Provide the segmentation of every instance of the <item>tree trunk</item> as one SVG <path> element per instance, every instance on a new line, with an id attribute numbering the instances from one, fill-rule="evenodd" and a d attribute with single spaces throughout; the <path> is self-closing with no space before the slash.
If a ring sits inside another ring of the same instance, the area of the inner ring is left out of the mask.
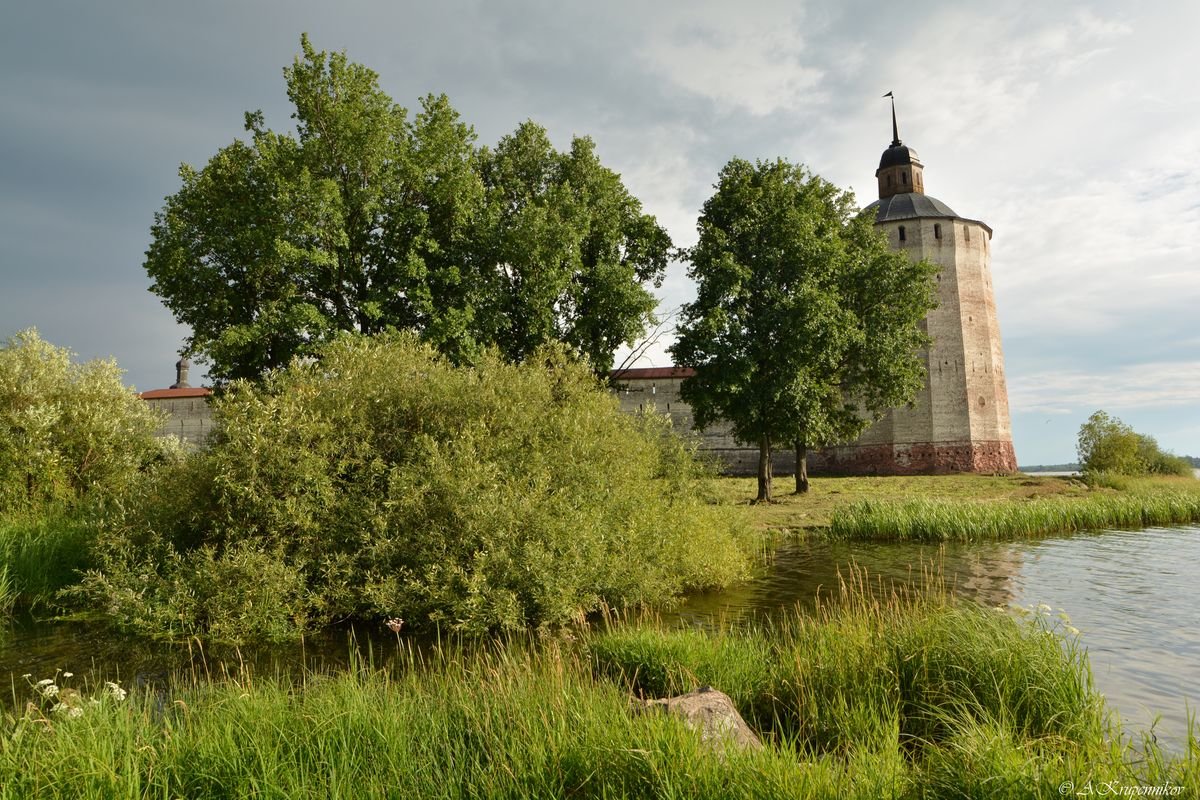
<path id="1" fill-rule="evenodd" d="M 772 470 L 770 437 L 764 434 L 760 439 L 760 447 L 758 471 L 758 493 L 756 503 L 770 503 L 772 499 L 771 494 Z"/>
<path id="2" fill-rule="evenodd" d="M 795 477 L 795 494 L 805 494 L 809 489 L 809 483 L 807 469 L 807 447 L 803 442 L 797 441 L 795 444 L 796 462 Z"/>

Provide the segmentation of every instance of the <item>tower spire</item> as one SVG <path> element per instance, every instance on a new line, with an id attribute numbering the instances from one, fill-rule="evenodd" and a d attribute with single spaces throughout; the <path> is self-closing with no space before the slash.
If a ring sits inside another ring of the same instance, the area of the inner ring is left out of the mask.
<path id="1" fill-rule="evenodd" d="M 892 91 L 890 91 L 882 97 L 891 98 L 892 114 L 893 138 L 891 146 L 895 147 L 901 145 L 902 143 L 898 135 L 898 130 L 895 107 L 894 95 Z"/>
<path id="2" fill-rule="evenodd" d="M 890 91 L 882 97 L 891 99 L 893 138 L 891 144 L 883 153 L 876 175 L 879 187 L 880 200 L 899 194 L 924 194 L 924 188 L 922 171 L 923 167 L 915 151 L 901 142 L 899 135 L 895 107 L 894 93 Z"/>

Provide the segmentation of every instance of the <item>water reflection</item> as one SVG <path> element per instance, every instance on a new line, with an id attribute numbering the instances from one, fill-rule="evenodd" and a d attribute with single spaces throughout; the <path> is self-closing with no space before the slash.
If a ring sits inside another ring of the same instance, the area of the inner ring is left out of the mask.
<path id="1" fill-rule="evenodd" d="M 308 638 L 297 645 L 232 647 L 203 645 L 197 640 L 177 645 L 126 636 L 103 625 L 84 623 L 50 623 L 18 618 L 0 641 L 0 676 L 9 677 L 14 700 L 23 705 L 26 682 L 22 676 L 28 674 L 35 681 L 66 670 L 97 684 L 105 680 L 118 680 L 128 687 L 163 688 L 173 680 L 223 678 L 242 674 L 299 676 L 303 671 L 325 673 L 346 669 L 355 659 L 367 659 L 381 667 L 399 652 L 397 636 L 382 627 L 369 629 L 349 627 L 336 628 Z"/>
<path id="2" fill-rule="evenodd" d="M 851 567 L 859 568 L 869 576 L 869 586 L 874 593 L 884 595 L 899 587 L 916 587 L 930 580 L 942 580 L 960 594 L 991 606 L 1012 604 L 1016 597 L 1016 579 L 1020 575 L 1024 552 L 1009 545 L 937 546 L 890 544 L 841 543 L 813 539 L 782 544 L 775 553 L 770 565 L 752 580 L 733 589 L 694 595 L 677 613 L 687 623 L 706 627 L 724 623 L 738 624 L 759 618 L 812 611 L 820 598 L 827 602 L 836 599 L 840 580 L 848 578 Z"/>

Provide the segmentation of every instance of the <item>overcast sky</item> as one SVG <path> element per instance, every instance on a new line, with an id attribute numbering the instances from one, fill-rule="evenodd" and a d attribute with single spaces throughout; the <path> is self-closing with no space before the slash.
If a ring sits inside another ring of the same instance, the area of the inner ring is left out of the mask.
<path id="1" fill-rule="evenodd" d="M 1016 450 L 1021 464 L 1072 461 L 1077 426 L 1101 407 L 1178 452 L 1200 455 L 1200 99 L 1195 36 L 1200 10 L 1196 2 L 737 2 L 203 2 L 38 2 L 8 4 L 0 18 L 0 339 L 29 326 L 85 358 L 114 356 L 139 390 L 167 386 L 185 332 L 150 292 L 142 264 L 154 213 L 177 188 L 180 161 L 198 166 L 242 133 L 242 112 L 261 108 L 274 129 L 291 128 L 282 75 L 306 30 L 319 49 L 340 50 L 377 71 L 384 90 L 410 109 L 426 92 L 444 93 L 488 145 L 528 118 L 543 124 L 561 147 L 575 134 L 592 135 L 602 158 L 683 246 L 695 242 L 695 216 L 728 158 L 788 158 L 857 193 L 862 206 L 875 199 L 874 170 L 891 137 L 887 90 L 897 95 L 901 138 L 921 154 L 928 193 L 993 228 L 993 275 L 1005 353 Z M 664 308 L 692 299 L 683 264 L 675 264 L 661 291 Z"/>

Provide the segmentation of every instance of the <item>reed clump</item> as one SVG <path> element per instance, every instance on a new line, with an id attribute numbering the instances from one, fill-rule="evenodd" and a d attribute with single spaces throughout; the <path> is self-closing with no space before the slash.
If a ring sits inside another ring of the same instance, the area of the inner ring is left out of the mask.
<path id="1" fill-rule="evenodd" d="M 697 630 L 615 629 L 591 643 L 598 673 L 630 683 L 634 692 L 655 696 L 683 692 L 702 684 L 717 686 L 734 698 L 753 725 L 811 757 L 857 750 L 882 751 L 899 745 L 906 753 L 936 746 L 956 736 L 968 722 L 996 721 L 1020 741 L 1048 738 L 1080 744 L 1103 727 L 1103 706 L 1095 691 L 1086 658 L 1073 639 L 1059 640 L 1059 622 L 1041 615 L 1025 620 L 999 609 L 988 609 L 954 600 L 937 577 L 927 576 L 924 590 L 894 590 L 889 594 L 869 586 L 865 574 L 855 571 L 847 577 L 834 601 L 820 606 L 814 615 L 783 618 L 756 629 L 709 633 Z"/>
<path id="2" fill-rule="evenodd" d="M 834 512 L 829 531 L 832 538 L 909 542 L 981 541 L 1061 534 L 1110 528 L 1138 528 L 1200 522 L 1200 491 L 1183 489 L 1135 490 L 1118 493 L 1092 493 L 1085 496 L 1064 498 L 1044 497 L 1025 501 L 971 502 L 925 499 L 898 501 L 863 500 Z"/>
<path id="3" fill-rule="evenodd" d="M 85 513 L 79 510 L 60 509 L 49 512 L 9 514 L 0 519 L 0 610 L 9 610 L 13 607 L 38 610 L 57 605 L 57 592 L 78 580 L 78 573 L 89 566 L 94 530 Z"/>

